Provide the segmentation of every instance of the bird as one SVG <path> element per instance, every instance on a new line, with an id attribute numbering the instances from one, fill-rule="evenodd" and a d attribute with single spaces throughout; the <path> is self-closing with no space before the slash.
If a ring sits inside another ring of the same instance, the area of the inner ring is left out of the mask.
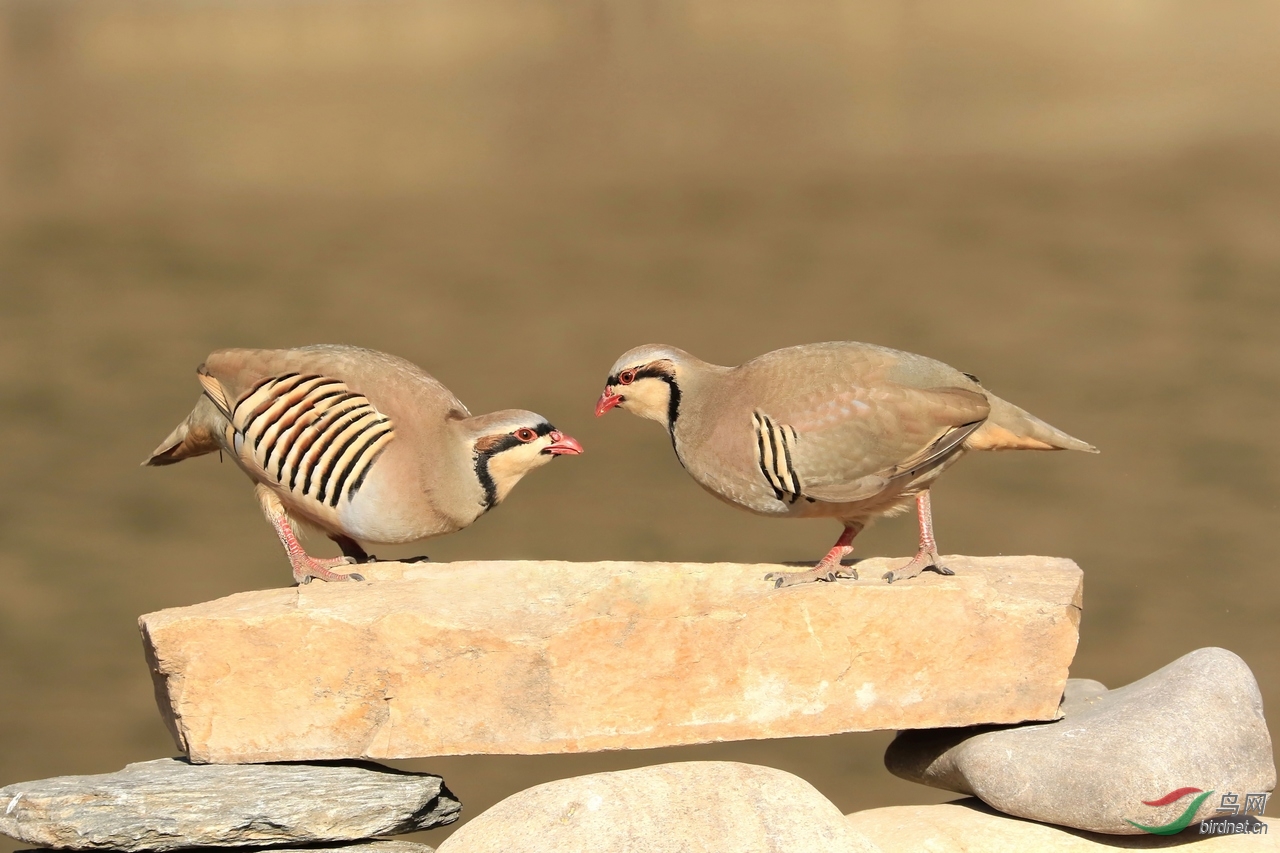
<path id="1" fill-rule="evenodd" d="M 381 352 L 345 345 L 316 345 L 290 349 L 223 349 L 213 352 L 196 371 L 203 393 L 191 412 L 142 464 L 157 467 L 222 450 L 253 480 L 261 508 L 286 549 L 296 583 L 362 581 L 362 574 L 335 572 L 338 567 L 374 560 L 359 543 L 408 543 L 459 531 L 500 503 L 524 475 L 559 456 L 582 454 L 582 445 L 534 412 L 512 409 L 474 416 L 443 384 L 407 360 Z M 298 541 L 295 522 L 323 531 L 344 553 L 340 558 L 312 558 Z"/>
<path id="2" fill-rule="evenodd" d="M 1017 449 L 1098 452 L 1096 448 L 1057 429 L 986 390 L 976 377 L 928 357 L 867 343 L 838 341 L 799 345 L 772 351 L 733 367 L 710 364 L 674 346 L 649 344 L 627 351 L 613 364 L 595 410 L 597 418 L 615 407 L 660 423 L 667 429 L 678 461 L 702 488 L 731 505 L 766 517 L 835 518 L 845 526 L 833 548 L 809 571 L 768 573 L 776 588 L 858 575 L 855 567 L 841 565 L 857 534 L 874 518 L 906 512 L 914 499 L 919 525 L 919 550 L 908 564 L 881 576 L 890 583 L 915 577 L 926 568 L 951 576 L 939 557 L 932 522 L 930 488 L 936 478 L 968 451 Z"/>

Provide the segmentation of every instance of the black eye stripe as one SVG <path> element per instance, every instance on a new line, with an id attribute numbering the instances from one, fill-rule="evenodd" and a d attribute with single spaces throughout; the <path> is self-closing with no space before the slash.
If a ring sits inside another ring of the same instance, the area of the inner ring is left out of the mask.
<path id="1" fill-rule="evenodd" d="M 647 365 L 635 371 L 633 381 L 645 378 L 657 378 L 665 380 L 669 380 L 674 378 L 674 374 L 665 368 L 652 365 Z"/>
<path id="2" fill-rule="evenodd" d="M 556 429 L 552 425 L 545 422 L 536 426 L 515 428 L 512 432 L 492 436 L 488 439 L 483 439 L 485 445 L 484 449 L 477 451 L 477 455 L 487 458 L 514 447 L 529 443 L 520 440 L 516 434 L 522 430 L 528 429 L 534 432 L 536 437 L 546 436 Z"/>
<path id="3" fill-rule="evenodd" d="M 611 376 L 606 380 L 606 386 L 614 386 L 622 384 L 620 378 L 622 373 L 633 373 L 632 382 L 645 378 L 657 378 L 669 381 L 674 379 L 674 372 L 665 365 L 648 364 L 637 368 L 629 368 Z"/>

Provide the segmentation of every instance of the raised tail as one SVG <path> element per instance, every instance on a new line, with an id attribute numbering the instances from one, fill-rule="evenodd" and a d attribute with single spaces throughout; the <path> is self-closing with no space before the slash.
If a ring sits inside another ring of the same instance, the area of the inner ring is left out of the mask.
<path id="1" fill-rule="evenodd" d="M 206 397 L 202 396 L 193 410 L 152 453 L 142 464 L 146 466 L 162 466 L 176 463 L 188 458 L 214 452 L 221 449 L 217 436 L 220 422 L 226 422 L 216 406 Z"/>
<path id="2" fill-rule="evenodd" d="M 985 423 L 967 438 L 965 448 L 975 450 L 1003 450 L 1016 449 L 1039 450 L 1074 450 L 1092 453 L 1099 453 L 1095 447 L 1054 427 L 1016 406 L 987 392 L 990 405 L 990 413 Z"/>

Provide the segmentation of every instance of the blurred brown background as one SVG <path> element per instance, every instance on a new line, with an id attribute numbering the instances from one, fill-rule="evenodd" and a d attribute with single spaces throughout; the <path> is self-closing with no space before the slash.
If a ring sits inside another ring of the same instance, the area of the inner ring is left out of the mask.
<path id="1" fill-rule="evenodd" d="M 596 422 L 591 408 L 614 357 L 639 342 L 666 341 L 726 365 L 785 344 L 858 339 L 925 353 L 979 375 L 991 389 L 1102 449 L 1102 455 L 982 455 L 965 460 L 934 491 L 942 553 L 1069 555 L 1087 572 L 1083 637 L 1073 673 L 1120 686 L 1199 646 L 1225 645 L 1254 667 L 1270 708 L 1280 707 L 1277 567 L 1280 262 L 1280 6 L 1261 0 L 1169 4 L 1143 0 L 1086 0 L 1064 6 L 1008 3 L 496 0 L 439 3 L 0 1 L 0 761 L 0 784 L 61 774 L 102 772 L 174 751 L 157 714 L 134 623 L 139 613 L 288 582 L 288 565 L 242 474 L 210 457 L 160 471 L 137 465 L 197 399 L 193 369 L 213 347 L 346 342 L 392 351 L 426 366 L 476 412 L 517 405 L 538 410 L 583 441 L 588 453 L 532 475 L 497 513 L 423 549 L 434 558 L 815 560 L 839 532 L 833 523 L 759 520 L 709 499 L 680 469 L 658 427 L 621 414 Z M 442 773 L 473 817 L 497 799 L 542 780 L 663 761 L 715 757 L 770 764 L 806 777 L 845 810 L 949 798 L 887 776 L 879 761 L 888 733 L 570 757 L 437 759 L 404 764 Z M 859 554 L 910 555 L 916 534 L 910 517 L 880 524 L 859 539 Z"/>

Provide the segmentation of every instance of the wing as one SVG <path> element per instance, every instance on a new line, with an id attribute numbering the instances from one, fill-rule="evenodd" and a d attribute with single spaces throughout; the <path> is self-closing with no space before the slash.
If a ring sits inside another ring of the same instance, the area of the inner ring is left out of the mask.
<path id="1" fill-rule="evenodd" d="M 803 410 L 768 412 L 759 409 L 753 415 L 758 466 L 778 500 L 793 503 L 801 497 L 835 503 L 851 502 L 869 498 L 898 482 L 913 479 L 942 464 L 959 450 L 965 438 L 982 424 L 990 408 L 982 393 L 964 388 L 919 389 L 883 381 L 873 387 L 849 386 L 825 400 L 806 400 Z"/>
<path id="2" fill-rule="evenodd" d="M 227 386 L 203 364 L 198 375 L 206 394 L 226 418 L 225 441 L 251 474 L 288 492 L 302 503 L 313 501 L 321 508 L 335 509 L 341 500 L 354 498 L 379 455 L 396 436 L 392 419 L 377 410 L 367 398 L 340 380 L 319 374 L 292 371 L 261 377 L 237 396 L 229 393 Z M 244 379 L 244 371 L 237 372 L 235 379 Z"/>

